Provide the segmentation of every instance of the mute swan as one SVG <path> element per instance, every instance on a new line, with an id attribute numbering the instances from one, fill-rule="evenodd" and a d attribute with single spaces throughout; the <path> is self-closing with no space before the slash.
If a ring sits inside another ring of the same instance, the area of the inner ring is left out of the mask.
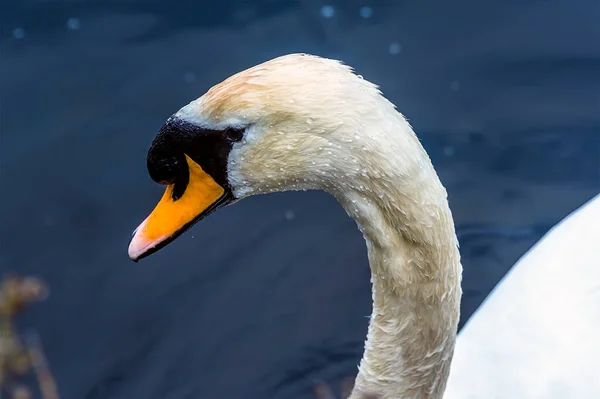
<path id="1" fill-rule="evenodd" d="M 268 61 L 230 77 L 170 117 L 155 138 L 148 153 L 147 166 L 152 179 L 167 186 L 164 195 L 156 207 L 135 231 L 128 251 L 131 259 L 137 261 L 164 247 L 196 222 L 217 209 L 250 195 L 289 190 L 322 189 L 333 195 L 357 223 L 365 239 L 372 276 L 373 306 L 364 352 L 350 398 L 441 398 L 446 387 L 455 345 L 461 293 L 461 265 L 454 225 L 445 191 L 425 151 L 407 121 L 374 85 L 354 74 L 350 68 L 336 61 L 304 54 L 292 54 Z"/>

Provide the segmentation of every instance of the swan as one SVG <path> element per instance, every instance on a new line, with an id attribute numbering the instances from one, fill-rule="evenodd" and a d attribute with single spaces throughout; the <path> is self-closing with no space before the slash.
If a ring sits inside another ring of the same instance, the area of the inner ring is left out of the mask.
<path id="1" fill-rule="evenodd" d="M 230 77 L 181 109 L 166 121 L 152 142 L 147 159 L 148 173 L 154 181 L 168 185 L 157 206 L 135 231 L 128 250 L 130 258 L 137 261 L 165 246 L 197 221 L 221 207 L 251 195 L 288 190 L 322 189 L 333 195 L 357 223 L 365 238 L 372 275 L 373 305 L 364 352 L 350 398 L 374 395 L 384 398 L 440 398 L 445 388 L 453 352 L 459 316 L 461 267 L 456 235 L 446 193 L 427 155 L 408 122 L 373 84 L 362 78 L 340 62 L 304 54 L 292 54 L 271 60 Z"/>
<path id="2" fill-rule="evenodd" d="M 136 262 L 166 246 L 198 221 L 218 209 L 248 196 L 288 190 L 323 190 L 333 195 L 357 224 L 365 239 L 371 272 L 373 305 L 364 350 L 350 398 L 443 398 L 455 350 L 461 293 L 462 269 L 453 219 L 445 190 L 426 152 L 404 116 L 370 83 L 341 62 L 306 54 L 291 54 L 276 58 L 233 75 L 181 109 L 169 118 L 156 135 L 148 152 L 147 169 L 152 180 L 167 186 L 157 206 L 134 232 L 128 251 L 129 257 Z M 465 378 L 452 379 L 465 384 Z"/>

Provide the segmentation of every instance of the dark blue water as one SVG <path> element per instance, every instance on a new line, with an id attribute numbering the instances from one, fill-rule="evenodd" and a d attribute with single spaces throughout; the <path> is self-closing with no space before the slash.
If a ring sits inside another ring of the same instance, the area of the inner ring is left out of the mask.
<path id="1" fill-rule="evenodd" d="M 336 381 L 357 371 L 370 310 L 370 291 L 366 249 L 356 226 L 332 198 L 318 192 L 278 194 L 247 199 L 206 219 L 182 238 L 142 263 L 133 264 L 126 255 L 131 232 L 155 205 L 163 190 L 146 174 L 145 157 L 151 139 L 168 116 L 231 74 L 281 54 L 303 51 L 343 60 L 378 85 L 409 119 L 425 145 L 448 191 L 458 230 L 464 266 L 463 324 L 508 269 L 547 229 L 600 190 L 600 4 L 597 0 L 397 1 L 155 1 L 10 1 L 0 3 L 1 206 L 0 219 L 0 270 L 42 275 L 52 288 L 51 298 L 29 310 L 20 323 L 38 329 L 64 399 L 308 398 L 314 380 Z"/>

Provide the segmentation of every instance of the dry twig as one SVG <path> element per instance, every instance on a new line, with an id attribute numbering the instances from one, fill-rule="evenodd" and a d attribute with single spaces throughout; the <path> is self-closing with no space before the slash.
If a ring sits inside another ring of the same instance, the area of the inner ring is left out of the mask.
<path id="1" fill-rule="evenodd" d="M 21 341 L 21 336 L 16 329 L 13 318 L 28 305 L 33 302 L 45 299 L 49 293 L 46 286 L 40 279 L 15 275 L 9 275 L 4 277 L 0 285 L 0 398 L 3 392 L 9 393 L 11 399 L 32 399 L 32 390 L 16 382 L 30 372 L 34 372 L 44 399 L 59 399 L 54 379 L 45 361 L 40 341 L 36 334 L 29 334 L 25 342 Z"/>

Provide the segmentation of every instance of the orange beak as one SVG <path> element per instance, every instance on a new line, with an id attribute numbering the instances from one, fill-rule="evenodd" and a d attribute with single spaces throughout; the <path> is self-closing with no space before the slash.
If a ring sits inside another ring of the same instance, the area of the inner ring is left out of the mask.
<path id="1" fill-rule="evenodd" d="M 196 222 L 228 202 L 226 190 L 222 187 L 194 161 L 186 155 L 186 159 L 189 170 L 189 181 L 182 196 L 175 200 L 173 196 L 174 184 L 168 185 L 162 198 L 150 215 L 141 223 L 135 231 L 128 250 L 129 257 L 136 262 L 141 259 L 157 251 L 172 241 L 184 232 Z"/>

